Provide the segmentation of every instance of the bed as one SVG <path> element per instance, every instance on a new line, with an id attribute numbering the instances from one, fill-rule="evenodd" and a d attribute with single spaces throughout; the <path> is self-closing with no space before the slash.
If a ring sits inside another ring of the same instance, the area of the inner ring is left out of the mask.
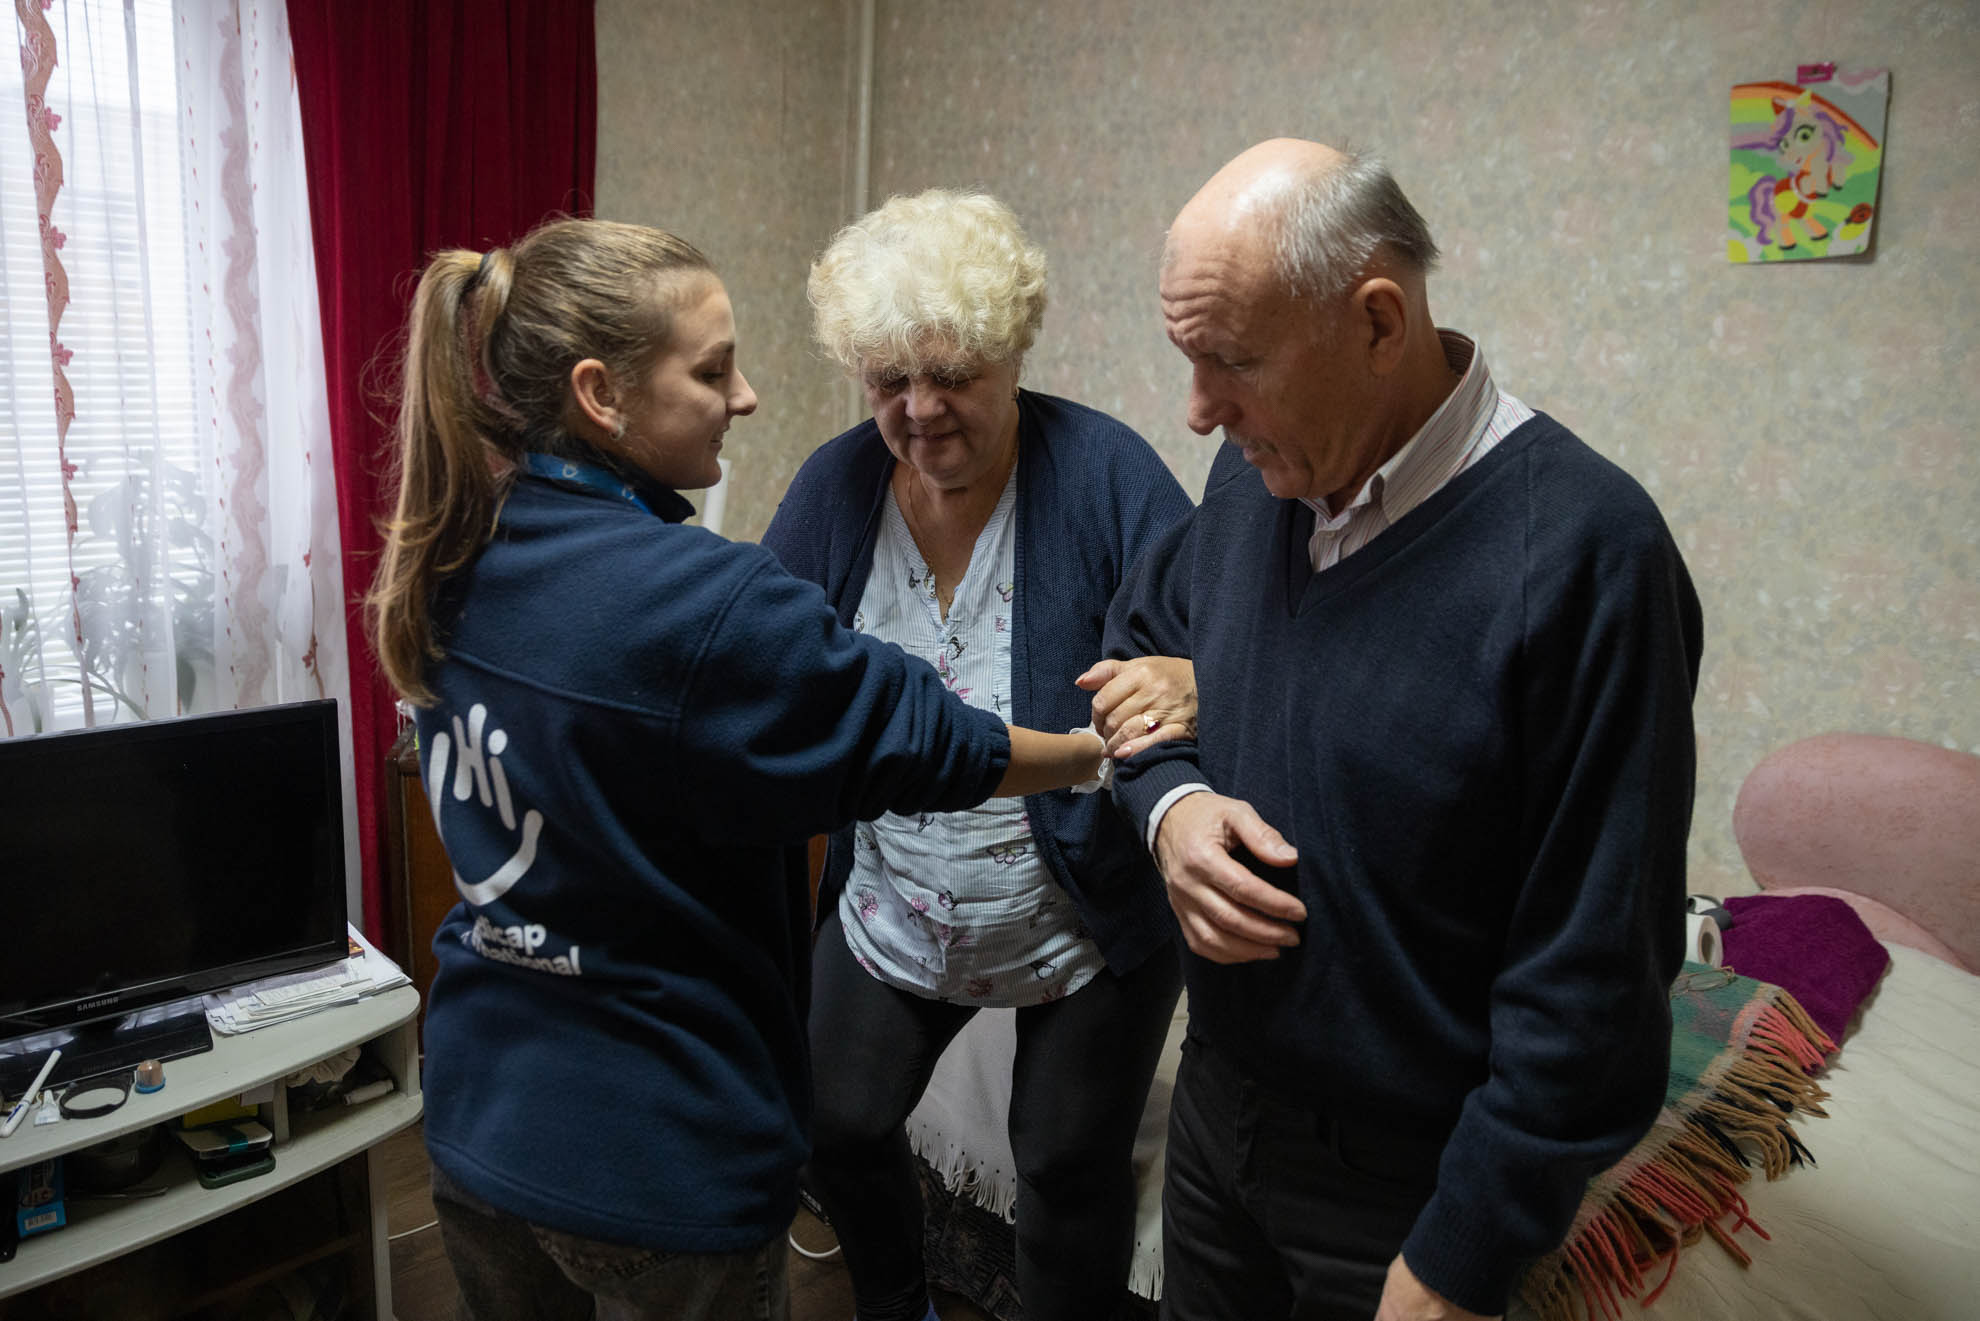
<path id="1" fill-rule="evenodd" d="M 1769 1238 L 1743 1227 L 1733 1237 L 1753 1258 L 1748 1268 L 1707 1237 L 1682 1250 L 1659 1299 L 1648 1307 L 1626 1300 L 1615 1315 L 1688 1321 L 1969 1321 L 1980 1316 L 1980 978 L 1908 946 L 1885 942 L 1892 963 L 1821 1079 L 1827 1116 L 1797 1115 L 1792 1123 L 1816 1162 L 1769 1183 L 1756 1173 L 1743 1190 L 1752 1220 Z M 1024 1315 L 1009 1276 L 1012 1167 L 1005 1126 L 1013 1014 L 987 1010 L 976 1017 L 947 1054 L 909 1123 L 910 1142 L 927 1166 L 930 1276 L 1008 1321 Z M 1164 1125 L 1187 1010 L 1179 1007 L 1142 1123 L 1135 1159 L 1139 1190 L 1135 1252 L 1126 1288 L 1146 1307 L 1160 1292 L 1160 1195 Z M 1517 1303 L 1509 1318 L 1532 1317 Z"/>

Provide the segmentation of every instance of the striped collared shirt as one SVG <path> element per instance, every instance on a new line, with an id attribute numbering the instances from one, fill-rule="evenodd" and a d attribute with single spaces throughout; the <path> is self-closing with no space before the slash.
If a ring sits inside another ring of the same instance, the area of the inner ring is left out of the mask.
<path id="1" fill-rule="evenodd" d="M 1315 573 L 1328 568 L 1361 548 L 1485 454 L 1534 413 L 1531 408 L 1497 388 L 1482 353 L 1471 339 L 1454 330 L 1438 329 L 1446 361 L 1461 377 L 1458 385 L 1413 437 L 1371 476 L 1345 510 L 1333 514 L 1324 499 L 1302 499 L 1317 517 L 1307 549 Z"/>

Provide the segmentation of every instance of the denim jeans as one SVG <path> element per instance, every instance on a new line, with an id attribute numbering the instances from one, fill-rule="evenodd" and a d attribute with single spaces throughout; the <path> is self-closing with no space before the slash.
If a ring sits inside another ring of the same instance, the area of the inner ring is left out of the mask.
<path id="1" fill-rule="evenodd" d="M 732 1254 L 676 1253 L 602 1242 L 543 1227 L 498 1210 L 465 1191 L 436 1166 L 433 1172 L 433 1198 L 446 1251 L 461 1291 L 457 1314 L 461 1321 L 507 1321 L 511 1318 L 575 1321 L 787 1321 L 789 1315 L 785 1243 L 781 1235 L 758 1249 Z"/>

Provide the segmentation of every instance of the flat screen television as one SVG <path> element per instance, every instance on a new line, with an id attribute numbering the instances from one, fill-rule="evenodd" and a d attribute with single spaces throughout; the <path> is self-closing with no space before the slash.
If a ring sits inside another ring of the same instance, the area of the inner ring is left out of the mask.
<path id="1" fill-rule="evenodd" d="M 335 702 L 326 700 L 0 740 L 0 887 L 8 936 L 0 962 L 0 1093 L 17 1095 L 53 1046 L 64 1049 L 51 1083 L 94 1076 L 150 1058 L 173 1058 L 212 1046 L 197 995 L 218 988 L 334 962 L 348 954 L 340 765 Z"/>

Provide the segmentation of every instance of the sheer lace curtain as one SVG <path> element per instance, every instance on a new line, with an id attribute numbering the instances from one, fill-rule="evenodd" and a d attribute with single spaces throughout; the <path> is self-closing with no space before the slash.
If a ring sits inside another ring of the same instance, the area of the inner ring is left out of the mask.
<path id="1" fill-rule="evenodd" d="M 0 443 L 0 736 L 329 696 L 349 702 L 340 560 L 308 201 L 285 6 L 224 0 L 14 0 L 19 63 L 0 61 Z"/>

